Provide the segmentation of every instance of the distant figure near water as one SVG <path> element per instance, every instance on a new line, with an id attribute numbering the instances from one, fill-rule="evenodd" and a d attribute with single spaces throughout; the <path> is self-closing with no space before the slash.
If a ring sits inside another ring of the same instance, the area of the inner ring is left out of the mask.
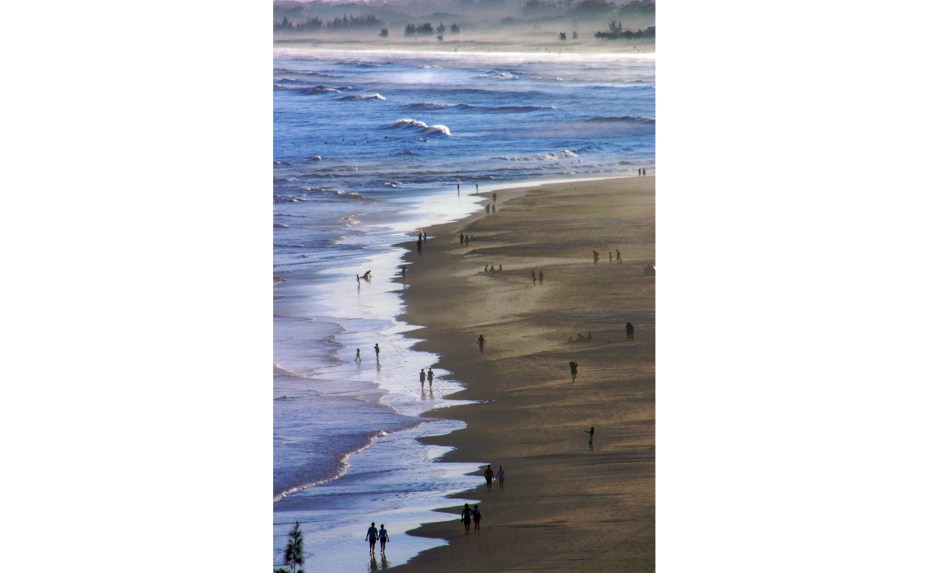
<path id="1" fill-rule="evenodd" d="M 379 362 L 379 357 L 380 349 L 378 344 L 376 342 L 374 346 L 374 347 L 376 358 Z"/>
<path id="2" fill-rule="evenodd" d="M 536 275 L 534 269 L 531 272 L 531 278 L 533 283 L 533 287 L 536 283 Z"/>
<path id="3" fill-rule="evenodd" d="M 623 263 L 620 252 L 617 248 L 616 250 L 616 258 L 618 263 Z"/>
<path id="4" fill-rule="evenodd" d="M 356 351 L 355 361 L 360 362 L 361 360 L 360 352 L 360 348 L 357 348 Z"/>
<path id="5" fill-rule="evenodd" d="M 500 465 L 498 470 L 496 474 L 496 478 L 501 491 L 504 490 L 504 470 L 502 465 Z"/>
<path id="6" fill-rule="evenodd" d="M 599 253 L 595 250 L 591 252 L 593 252 L 594 264 L 597 263 L 598 263 L 599 257 Z"/>
<path id="7" fill-rule="evenodd" d="M 385 544 L 389 541 L 389 537 L 387 531 L 382 523 L 379 533 L 380 545 L 382 554 L 385 553 Z"/>
<path id="8" fill-rule="evenodd" d="M 431 390 L 433 382 L 434 376 L 434 374 L 431 368 L 432 367 L 430 367 L 427 374 L 427 379 Z"/>
<path id="9" fill-rule="evenodd" d="M 471 516 L 472 518 L 473 513 L 469 506 L 466 502 L 462 512 L 461 521 L 464 523 L 466 534 L 469 534 L 470 530 Z"/>
<path id="10" fill-rule="evenodd" d="M 484 475 L 486 482 L 486 487 L 488 492 L 492 490 L 492 482 L 494 475 L 491 465 L 488 465 L 486 471 L 485 469 Z"/>
<path id="11" fill-rule="evenodd" d="M 420 371 L 420 376 L 419 374 L 420 383 L 422 387 L 422 388 L 424 392 L 424 386 L 426 379 L 426 374 L 423 367 Z"/>
<path id="12" fill-rule="evenodd" d="M 485 340 L 484 336 L 481 334 L 478 339 L 478 344 L 481 354 L 482 354 L 484 350 Z"/>
<path id="13" fill-rule="evenodd" d="M 375 526 L 375 522 L 372 522 L 368 530 L 366 535 L 365 540 L 369 541 L 370 547 L 370 553 L 373 557 L 376 541 L 377 541 L 378 531 Z"/>
<path id="14" fill-rule="evenodd" d="M 575 382 L 577 375 L 578 369 L 578 365 L 576 362 L 572 361 L 570 362 L 569 363 L 570 372 L 571 374 L 572 382 Z"/>
<path id="15" fill-rule="evenodd" d="M 589 434 L 589 439 L 588 443 L 589 449 L 591 452 L 593 449 L 593 443 L 594 427 L 591 426 L 590 430 L 584 432 Z"/>
<path id="16" fill-rule="evenodd" d="M 479 509 L 479 505 L 475 504 L 473 512 L 473 516 L 475 529 L 475 534 L 479 534 L 480 530 L 481 514 Z"/>

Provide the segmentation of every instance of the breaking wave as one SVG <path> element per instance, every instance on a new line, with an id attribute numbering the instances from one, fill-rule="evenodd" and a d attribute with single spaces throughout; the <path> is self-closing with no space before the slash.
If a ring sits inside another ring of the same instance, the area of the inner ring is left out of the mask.
<path id="1" fill-rule="evenodd" d="M 450 130 L 447 126 L 436 124 L 430 126 L 424 122 L 408 118 L 403 118 L 386 127 L 389 129 L 394 129 L 413 130 L 424 135 L 438 135 L 451 136 Z"/>
<path id="2" fill-rule="evenodd" d="M 579 157 L 574 151 L 564 150 L 559 152 L 543 154 L 539 154 L 524 156 L 504 156 L 495 158 L 507 161 L 545 161 Z"/>
<path id="3" fill-rule="evenodd" d="M 383 100 L 387 99 L 378 93 L 374 93 L 372 94 L 348 95 L 338 99 L 348 101 L 373 100 Z"/>

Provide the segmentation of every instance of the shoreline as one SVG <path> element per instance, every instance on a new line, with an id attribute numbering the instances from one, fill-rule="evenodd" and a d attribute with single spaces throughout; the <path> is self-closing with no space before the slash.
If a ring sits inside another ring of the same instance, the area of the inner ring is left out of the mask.
<path id="1" fill-rule="evenodd" d="M 608 570 L 620 563 L 625 570 L 650 571 L 654 566 L 654 276 L 641 272 L 654 262 L 654 178 L 632 176 L 505 186 L 480 193 L 484 203 L 492 204 L 491 193 L 498 193 L 496 214 L 479 211 L 461 220 L 427 229 L 430 236 L 420 256 L 413 247 L 402 259 L 410 268 L 403 296 L 407 310 L 398 319 L 425 327 L 409 332 L 421 340 L 414 348 L 440 354 L 440 366 L 467 387 L 446 397 L 481 402 L 427 411 L 424 417 L 464 420 L 466 429 L 420 441 L 455 448 L 438 462 L 485 463 L 506 466 L 509 490 L 486 492 L 483 485 L 448 498 L 480 499 L 484 515 L 482 536 L 466 536 L 457 520 L 428 523 L 409 534 L 448 540 L 450 544 L 421 553 L 397 568 L 403 571 L 433 570 L 480 552 L 482 570 L 504 570 L 523 566 L 525 554 L 557 569 Z M 588 452 L 584 428 L 598 426 L 595 450 Z M 578 380 L 571 383 L 566 364 L 573 358 L 580 363 Z M 548 271 L 544 285 L 532 286 L 530 270 Z M 592 332 L 593 341 L 568 344 L 568 335 Z M 635 323 L 635 341 L 625 341 L 624 322 Z M 610 263 L 606 252 L 621 249 L 623 264 Z M 479 333 L 487 337 L 486 353 L 480 355 L 475 342 Z M 504 264 L 504 272 L 482 273 L 484 264 Z M 476 236 L 467 249 L 459 245 L 460 232 Z M 440 511 L 458 514 L 462 505 L 453 502 Z M 593 248 L 601 252 L 598 264 L 592 263 Z"/>

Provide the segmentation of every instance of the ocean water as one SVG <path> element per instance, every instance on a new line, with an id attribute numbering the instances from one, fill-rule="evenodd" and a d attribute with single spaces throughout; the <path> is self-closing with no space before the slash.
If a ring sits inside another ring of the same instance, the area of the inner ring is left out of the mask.
<path id="1" fill-rule="evenodd" d="M 481 465 L 435 463 L 448 449 L 420 444 L 417 437 L 444 434 L 463 427 L 463 422 L 423 419 L 423 412 L 457 403 L 445 398 L 463 385 L 441 367 L 441 356 L 413 350 L 416 326 L 397 320 L 404 308 L 399 270 L 404 249 L 398 243 L 414 240 L 418 229 L 460 218 L 476 210 L 492 189 L 533 181 L 631 175 L 641 167 L 654 170 L 655 65 L 653 57 L 613 55 L 462 54 L 279 50 L 274 58 L 274 511 L 273 564 L 281 564 L 288 531 L 294 522 L 301 522 L 308 571 L 371 571 L 405 562 L 417 553 L 442 543 L 404 534 L 422 523 L 447 519 L 433 509 L 449 505 L 448 495 L 480 485 L 482 477 L 466 475 Z M 364 536 L 371 521 L 385 523 L 390 534 L 386 562 L 370 562 Z M 418 372 L 431 366 L 437 377 L 431 391 L 419 387 Z M 415 262 L 408 266 L 407 283 L 415 282 Z M 381 346 L 380 361 L 375 359 L 373 344 Z M 371 281 L 355 280 L 370 269 Z"/>

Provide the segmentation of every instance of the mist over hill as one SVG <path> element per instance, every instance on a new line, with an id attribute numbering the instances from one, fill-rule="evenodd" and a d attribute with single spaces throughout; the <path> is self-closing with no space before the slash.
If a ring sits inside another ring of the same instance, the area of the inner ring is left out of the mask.
<path id="1" fill-rule="evenodd" d="M 416 41 L 460 42 L 465 36 L 473 40 L 481 36 L 497 35 L 551 37 L 556 41 L 567 42 L 583 38 L 596 38 L 600 41 L 635 39 L 653 40 L 655 33 L 655 5 L 653 0 L 416 0 L 335 1 L 315 0 L 304 2 L 277 0 L 273 6 L 275 41 L 285 42 L 337 35 L 371 40 L 382 39 L 411 38 Z"/>

